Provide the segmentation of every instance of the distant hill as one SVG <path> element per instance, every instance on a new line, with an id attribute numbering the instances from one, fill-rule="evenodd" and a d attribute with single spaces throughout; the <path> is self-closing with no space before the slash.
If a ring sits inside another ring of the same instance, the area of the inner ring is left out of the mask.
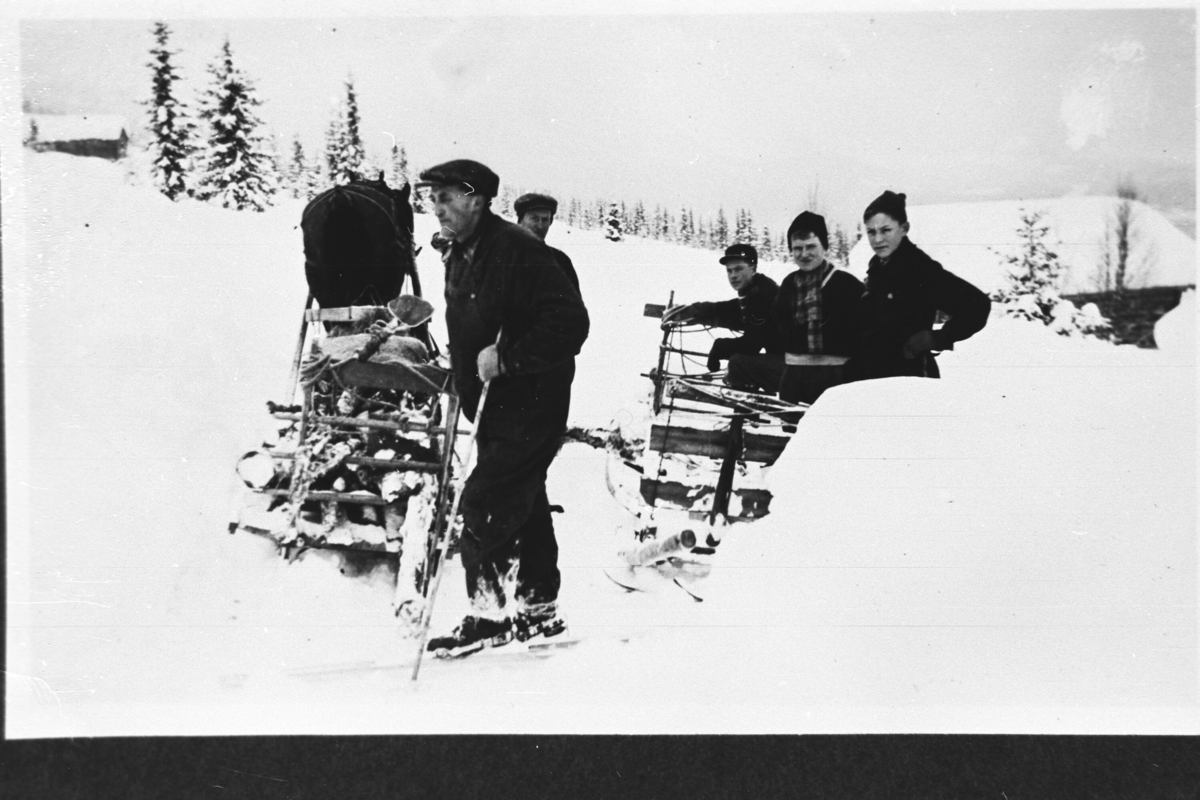
<path id="1" fill-rule="evenodd" d="M 1118 198 L 1098 196 L 910 206 L 908 212 L 911 225 L 910 239 L 949 270 L 989 292 L 1002 286 L 1006 269 L 1002 255 L 1018 252 L 1022 211 L 1044 211 L 1043 221 L 1051 227 L 1048 243 L 1067 270 L 1063 293 L 1083 293 L 1097 290 L 1097 274 L 1104 246 L 1106 227 L 1113 220 Z M 1135 205 L 1128 285 L 1133 288 L 1194 285 L 1196 281 L 1196 242 L 1176 227 L 1164 214 L 1139 201 Z M 872 251 L 864 238 L 855 245 L 850 254 L 850 271 L 864 278 Z"/>

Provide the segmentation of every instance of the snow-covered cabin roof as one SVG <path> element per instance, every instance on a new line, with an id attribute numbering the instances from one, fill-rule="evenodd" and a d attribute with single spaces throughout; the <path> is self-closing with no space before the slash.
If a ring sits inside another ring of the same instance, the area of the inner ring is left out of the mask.
<path id="1" fill-rule="evenodd" d="M 97 114 L 77 115 L 61 115 L 35 114 L 27 116 L 29 121 L 37 125 L 37 141 L 46 142 L 97 140 L 118 141 L 126 130 L 125 119 L 118 115 L 101 115 Z"/>
<path id="2" fill-rule="evenodd" d="M 1105 245 L 1106 227 L 1112 222 L 1118 198 L 1098 196 L 1075 196 L 1045 199 L 1012 200 L 909 206 L 910 239 L 947 269 L 988 292 L 1001 287 L 1008 268 L 1002 254 L 1019 253 L 1021 244 L 1018 234 L 1023 211 L 1043 211 L 1043 223 L 1051 227 L 1045 243 L 1057 255 L 1066 272 L 1061 289 L 1066 293 L 1095 291 L 1098 267 Z M 1196 283 L 1196 242 L 1172 224 L 1161 212 L 1143 203 L 1134 202 L 1128 287 L 1134 288 L 1154 286 L 1182 286 Z M 872 252 L 865 237 L 851 249 L 848 271 L 864 279 Z"/>

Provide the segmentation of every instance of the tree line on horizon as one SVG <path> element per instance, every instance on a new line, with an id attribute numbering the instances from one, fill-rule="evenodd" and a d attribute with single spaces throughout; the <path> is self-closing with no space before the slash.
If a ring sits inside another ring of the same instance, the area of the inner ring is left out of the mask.
<path id="1" fill-rule="evenodd" d="M 384 160 L 369 154 L 361 136 L 358 103 L 352 76 L 345 81 L 345 95 L 332 113 L 319 154 L 305 148 L 298 135 L 281 148 L 254 109 L 262 105 L 252 81 L 235 63 L 230 42 L 226 39 L 217 58 L 208 68 L 208 83 L 191 106 L 181 99 L 178 85 L 182 78 L 172 59 L 178 52 L 169 48 L 170 28 L 161 20 L 153 25 L 154 45 L 151 50 L 152 88 L 148 105 L 152 184 L 171 200 L 190 197 L 232 209 L 262 211 L 273 204 L 277 194 L 294 199 L 310 199 L 326 189 L 362 177 L 381 177 L 398 189 L 412 181 L 405 145 L 395 141 Z M 773 235 L 768 225 L 756 226 L 751 210 L 739 208 L 731 221 L 722 207 L 711 217 L 684 206 L 677 213 L 658 204 L 649 210 L 640 198 L 635 204 L 601 199 L 585 201 L 551 192 L 560 202 L 558 218 L 574 228 L 603 231 L 614 242 L 632 236 L 715 250 L 742 243 L 755 245 L 764 261 L 787 261 L 788 249 L 784 234 Z M 845 265 L 851 247 L 861 236 L 861 228 L 852 235 L 834 223 L 830 232 L 830 256 Z M 494 210 L 502 216 L 515 217 L 512 203 L 522 192 L 503 182 Z M 410 196 L 416 213 L 430 212 L 428 196 L 416 188 Z"/>
<path id="2" fill-rule="evenodd" d="M 332 112 L 320 154 L 310 153 L 295 134 L 287 148 L 280 148 L 255 110 L 262 105 L 252 81 L 236 66 L 229 40 L 225 40 L 216 59 L 208 66 L 208 84 L 195 98 L 194 109 L 180 99 L 177 86 L 181 77 L 171 58 L 179 52 L 169 49 L 170 28 L 161 20 L 153 25 L 151 98 L 143 103 L 149 107 L 151 177 L 156 189 L 173 200 L 190 197 L 232 209 L 262 211 L 273 204 L 276 195 L 309 200 L 325 189 L 360 178 L 382 178 L 398 189 L 410 183 L 409 158 L 403 143 L 394 141 L 384 160 L 369 154 L 362 138 L 357 96 L 352 76 L 345 81 L 345 95 Z M 698 213 L 688 205 L 676 212 L 657 203 L 651 210 L 639 199 L 635 204 L 598 198 L 588 201 L 550 191 L 559 201 L 558 218 L 570 226 L 585 230 L 601 230 L 611 242 L 631 236 L 720 251 L 733 244 L 751 244 L 758 249 L 761 261 L 787 262 L 789 254 L 785 233 L 773 234 L 768 225 L 757 226 L 751 210 L 738 208 L 731 222 L 722 206 L 713 217 Z M 1095 281 L 1102 291 L 1124 291 L 1131 273 L 1130 244 L 1136 237 L 1135 202 L 1145 200 L 1128 176 L 1118 186 L 1119 201 L 1114 220 L 1109 223 Z M 835 222 L 829 226 L 829 258 L 846 267 L 851 249 L 863 236 L 860 224 L 851 233 Z M 515 217 L 513 203 L 524 191 L 502 181 L 494 209 L 500 216 Z M 426 190 L 414 188 L 411 197 L 415 213 L 431 212 Z M 809 209 L 819 209 L 818 189 L 814 186 L 807 199 Z M 1022 238 L 1038 224 L 1022 220 Z"/>

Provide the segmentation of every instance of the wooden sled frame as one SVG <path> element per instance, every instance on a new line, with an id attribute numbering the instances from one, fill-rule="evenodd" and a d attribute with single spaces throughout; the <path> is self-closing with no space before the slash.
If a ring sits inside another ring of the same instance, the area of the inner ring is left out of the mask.
<path id="1" fill-rule="evenodd" d="M 354 360 L 332 369 L 336 383 L 347 388 L 380 389 L 431 395 L 430 407 L 443 405 L 440 425 L 431 416 L 425 419 L 383 418 L 368 413 L 367 418 L 315 414 L 312 388 L 305 388 L 300 409 L 269 404 L 272 418 L 301 424 L 295 446 L 303 447 L 314 423 L 347 430 L 367 428 L 405 433 L 416 432 L 428 434 L 440 456 L 436 462 L 349 456 L 344 464 L 405 473 L 437 474 L 439 478 L 434 522 L 428 540 L 425 563 L 435 565 L 422 579 L 424 593 L 438 568 L 431 558 L 441 538 L 449 533 L 447 514 L 456 467 L 456 444 L 461 411 L 450 371 L 435 364 L 389 364 Z M 294 400 L 298 385 L 299 367 L 304 355 L 323 334 L 323 322 L 360 322 L 377 317 L 383 307 L 369 306 L 314 308 L 311 293 L 306 301 L 286 397 Z M 300 532 L 294 541 L 281 545 L 282 555 L 291 561 L 307 549 L 345 552 L 399 561 L 400 552 L 366 544 L 349 544 L 320 541 Z M 357 493 L 312 490 L 305 492 L 302 502 L 384 506 L 389 503 L 382 496 Z M 289 486 L 296 485 L 296 452 L 268 448 L 264 453 L 280 464 L 291 465 Z M 253 490 L 257 493 L 275 497 L 289 497 L 291 488 L 266 487 Z M 240 525 L 244 530 L 270 536 L 273 532 Z"/>
<path id="2" fill-rule="evenodd" d="M 720 374 L 689 375 L 686 371 L 672 372 L 668 369 L 669 359 L 677 355 L 685 369 L 687 356 L 707 358 L 708 353 L 683 347 L 682 338 L 693 329 L 684 325 L 664 328 L 656 367 L 648 376 L 654 383 L 652 410 L 656 417 L 664 410 L 680 412 L 683 419 L 696 414 L 718 415 L 729 419 L 728 428 L 652 423 L 646 450 L 668 455 L 701 456 L 721 463 L 709 517 L 710 524 L 715 523 L 719 515 L 728 519 L 736 466 L 739 461 L 771 465 L 777 460 L 790 438 L 790 434 L 772 435 L 744 430 L 747 420 L 762 422 L 771 417 L 794 426 L 806 407 L 785 403 L 767 395 L 720 388 Z M 661 481 L 654 477 L 642 476 L 640 490 L 643 499 L 654 506 L 659 498 L 673 502 L 682 502 L 694 489 L 678 483 Z M 739 491 L 744 513 L 734 519 L 753 519 L 766 513 L 770 493 L 760 490 Z M 673 305 L 673 291 L 666 305 L 645 304 L 643 316 L 660 319 Z M 677 400 L 687 401 L 687 407 L 678 406 Z M 694 330 L 706 330 L 705 326 L 696 326 Z"/>

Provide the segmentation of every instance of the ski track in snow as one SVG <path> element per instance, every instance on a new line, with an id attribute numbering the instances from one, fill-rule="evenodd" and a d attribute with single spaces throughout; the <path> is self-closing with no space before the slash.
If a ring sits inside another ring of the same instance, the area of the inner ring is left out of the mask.
<path id="1" fill-rule="evenodd" d="M 562 606 L 579 645 L 544 658 L 491 654 L 449 663 L 427 658 L 416 688 L 409 679 L 414 646 L 391 616 L 387 570 L 346 578 L 336 557 L 311 553 L 288 565 L 265 539 L 225 533 L 238 492 L 234 464 L 270 428 L 264 401 L 281 398 L 306 292 L 297 200 L 255 215 L 165 199 L 111 163 L 56 154 L 26 155 L 26 257 L 6 282 L 8 330 L 24 334 L 26 361 L 7 364 L 27 385 L 27 453 L 9 451 L 9 502 L 29 509 L 28 536 L 10 527 L 8 665 L 9 736 L 262 733 L 473 732 L 1196 731 L 1195 346 L 1157 352 L 1057 337 L 1036 326 L 999 320 L 943 358 L 943 381 L 879 381 L 836 388 L 815 405 L 768 479 L 775 496 L 768 518 L 730 528 L 698 604 L 679 591 L 625 595 L 601 574 L 618 547 L 612 531 L 629 517 L 604 489 L 604 451 L 568 443 L 548 481 L 561 548 Z M 660 335 L 642 304 L 724 298 L 729 291 L 715 253 L 655 242 L 611 243 L 558 222 L 549 239 L 575 260 L 594 326 L 578 362 L 571 424 L 607 428 L 644 394 Z M 441 266 L 428 243 L 436 222 L 419 214 L 416 237 L 425 294 L 440 306 Z M 460 569 L 452 563 L 437 604 L 433 629 L 448 629 L 466 609 Z M 779 280 L 788 268 L 773 263 L 762 270 Z M 446 341 L 439 309 L 434 334 Z"/>

